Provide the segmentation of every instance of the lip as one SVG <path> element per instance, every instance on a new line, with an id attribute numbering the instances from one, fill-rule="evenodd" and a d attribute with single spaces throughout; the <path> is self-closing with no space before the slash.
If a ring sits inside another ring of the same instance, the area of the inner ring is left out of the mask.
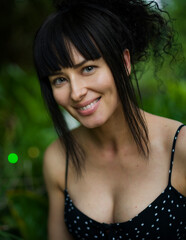
<path id="1" fill-rule="evenodd" d="M 76 111 L 81 115 L 86 116 L 90 115 L 95 112 L 99 105 L 101 97 L 97 97 L 99 98 L 96 98 L 92 100 L 86 102 L 82 104 L 79 104 L 75 106 Z M 86 106 L 89 105 L 95 101 L 97 100 L 96 104 L 95 102 L 94 105 L 87 109 L 83 109 L 85 110 L 81 109 L 81 108 Z"/>
<path id="2" fill-rule="evenodd" d="M 78 109 L 86 106 L 98 99 L 102 97 L 98 97 L 93 99 L 80 104 L 77 104 L 73 107 L 76 109 Z"/>

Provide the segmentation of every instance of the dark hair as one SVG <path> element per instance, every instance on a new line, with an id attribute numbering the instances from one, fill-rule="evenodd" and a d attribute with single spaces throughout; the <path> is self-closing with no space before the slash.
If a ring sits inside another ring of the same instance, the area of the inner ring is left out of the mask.
<path id="1" fill-rule="evenodd" d="M 103 57 L 112 72 L 120 99 L 122 103 L 124 115 L 128 124 L 139 151 L 148 157 L 148 133 L 145 121 L 139 109 L 135 92 L 131 79 L 126 69 L 123 54 L 125 49 L 129 49 L 134 76 L 136 80 L 138 92 L 140 96 L 134 64 L 147 59 L 151 51 L 153 56 L 158 59 L 164 53 L 169 53 L 173 42 L 173 34 L 170 19 L 163 16 L 166 13 L 160 10 L 156 2 L 152 1 L 148 3 L 142 0 L 112 0 L 107 1 L 97 0 L 92 0 L 88 1 L 82 0 L 74 1 L 66 0 L 56 4 L 57 11 L 46 20 L 37 33 L 34 45 L 34 58 L 42 93 L 52 117 L 54 125 L 59 136 L 67 151 L 70 155 L 77 172 L 81 169 L 83 156 L 81 150 L 69 131 L 63 116 L 57 104 L 54 99 L 48 78 L 54 71 L 59 71 L 61 67 L 72 67 L 73 63 L 71 53 L 70 44 L 73 44 L 86 60 L 94 60 Z"/>

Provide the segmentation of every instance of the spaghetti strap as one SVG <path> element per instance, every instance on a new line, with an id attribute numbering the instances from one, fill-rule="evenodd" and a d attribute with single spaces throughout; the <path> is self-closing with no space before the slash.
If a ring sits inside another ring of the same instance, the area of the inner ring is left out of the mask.
<path id="1" fill-rule="evenodd" d="M 176 141 L 179 133 L 182 127 L 186 125 L 183 124 L 179 126 L 175 134 L 173 141 L 171 153 L 171 159 L 169 173 L 169 183 L 167 184 L 171 185 L 171 180 L 172 170 L 174 158 L 175 149 L 176 145 Z"/>
<path id="2" fill-rule="evenodd" d="M 67 185 L 68 173 L 68 169 L 69 157 L 69 153 L 67 149 L 66 152 L 66 165 L 65 178 L 65 190 L 67 190 Z"/>

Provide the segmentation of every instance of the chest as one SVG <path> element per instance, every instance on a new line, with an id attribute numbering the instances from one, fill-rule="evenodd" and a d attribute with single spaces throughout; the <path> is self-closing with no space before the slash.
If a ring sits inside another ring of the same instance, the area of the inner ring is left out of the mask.
<path id="1" fill-rule="evenodd" d="M 118 222 L 110 224 L 105 223 L 96 221 L 83 213 L 78 209 L 74 205 L 67 192 L 65 194 L 66 198 L 65 213 L 65 221 L 68 229 L 76 239 L 120 239 L 126 239 L 128 240 L 135 239 L 133 240 L 144 239 L 148 240 L 153 239 L 166 239 L 168 240 L 185 239 L 186 235 L 186 231 L 185 227 L 186 221 L 185 217 L 186 213 L 186 199 L 175 191 L 175 189 L 171 189 L 167 187 L 164 192 L 163 192 L 143 211 L 138 215 L 128 221 L 122 222 Z"/>
<path id="2" fill-rule="evenodd" d="M 137 165 L 131 169 L 127 169 L 120 165 L 114 165 L 110 168 L 105 168 L 104 171 L 96 169 L 96 171 L 90 170 L 80 179 L 76 182 L 71 177 L 72 183 L 69 182 L 69 193 L 74 205 L 85 214 L 91 218 L 99 222 L 109 223 L 118 222 L 124 222 L 129 220 L 137 215 L 141 212 L 151 203 L 157 198 L 166 187 L 168 183 L 168 167 L 166 164 L 161 166 L 161 172 L 159 166 L 147 163 L 143 165 Z"/>

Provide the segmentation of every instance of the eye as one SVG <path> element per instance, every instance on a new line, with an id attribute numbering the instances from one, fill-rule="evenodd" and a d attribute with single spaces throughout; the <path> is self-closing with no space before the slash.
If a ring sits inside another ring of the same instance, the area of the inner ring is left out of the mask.
<path id="1" fill-rule="evenodd" d="M 82 72 L 86 74 L 87 73 L 91 73 L 95 70 L 95 66 L 86 66 L 88 67 L 84 67 Z"/>
<path id="2" fill-rule="evenodd" d="M 64 79 L 66 78 L 60 77 L 58 78 L 57 78 L 52 81 L 52 85 L 58 86 L 62 84 L 68 80 Z"/>

